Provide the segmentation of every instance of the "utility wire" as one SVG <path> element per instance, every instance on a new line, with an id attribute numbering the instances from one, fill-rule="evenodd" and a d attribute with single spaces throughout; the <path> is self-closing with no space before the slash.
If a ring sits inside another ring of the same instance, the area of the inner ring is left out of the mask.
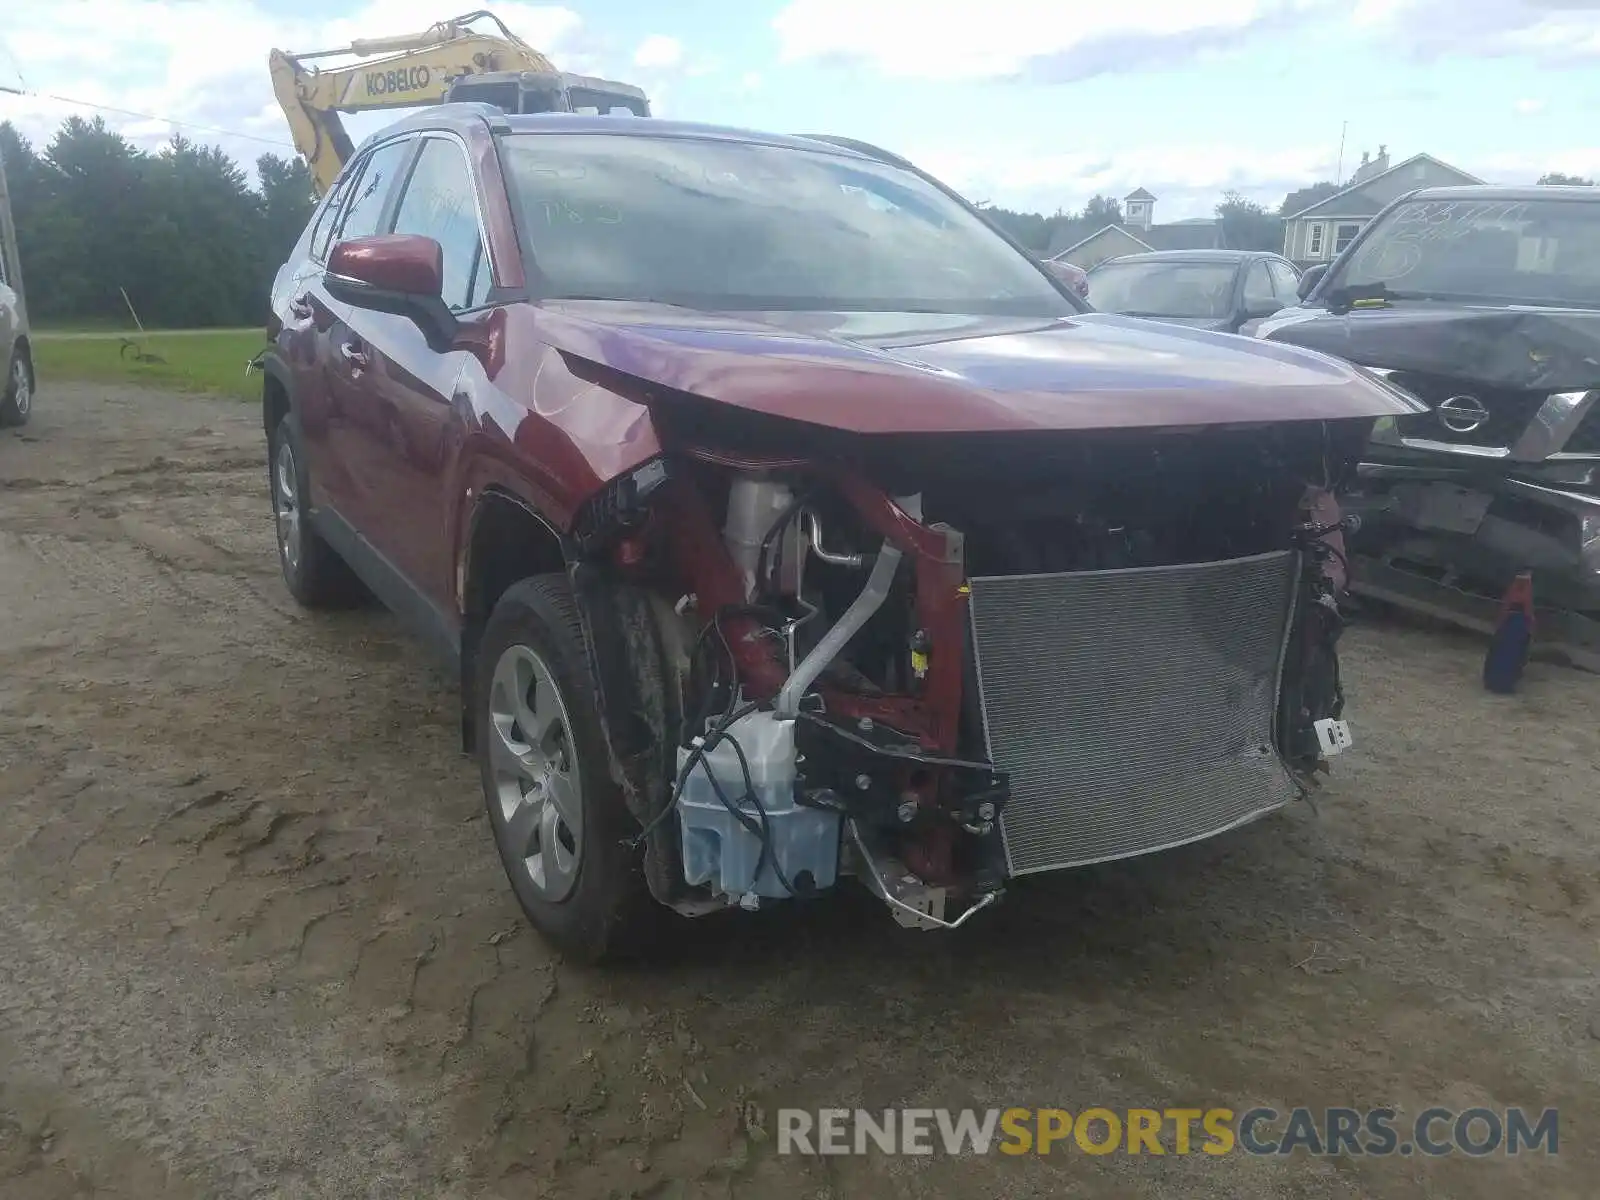
<path id="1" fill-rule="evenodd" d="M 0 50 L 4 50 L 6 56 L 13 64 L 19 81 L 25 89 L 28 85 L 23 73 L 20 61 L 11 49 L 9 43 L 4 36 L 0 34 Z"/>
<path id="2" fill-rule="evenodd" d="M 177 119 L 59 95 L 0 85 L 0 92 L 39 99 L 52 100 L 145 120 L 164 122 L 175 126 L 282 147 L 293 150 L 293 144 L 280 140 Z"/>

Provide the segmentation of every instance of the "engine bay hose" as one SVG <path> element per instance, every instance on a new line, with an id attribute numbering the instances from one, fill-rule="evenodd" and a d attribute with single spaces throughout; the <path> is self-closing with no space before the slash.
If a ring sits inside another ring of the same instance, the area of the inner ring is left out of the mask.
<path id="1" fill-rule="evenodd" d="M 902 551 L 886 539 L 878 553 L 864 588 L 843 614 L 791 673 L 778 694 L 774 713 L 781 719 L 792 720 L 797 716 L 802 698 L 822 672 L 882 605 L 887 598 L 902 557 Z"/>

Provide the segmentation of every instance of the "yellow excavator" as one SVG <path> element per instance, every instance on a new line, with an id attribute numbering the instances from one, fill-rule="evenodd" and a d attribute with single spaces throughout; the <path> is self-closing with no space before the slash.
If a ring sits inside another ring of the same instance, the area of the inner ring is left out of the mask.
<path id="1" fill-rule="evenodd" d="M 339 49 L 299 53 L 272 50 L 268 61 L 275 94 L 291 129 L 296 148 L 307 161 L 317 195 L 324 195 L 355 148 L 338 114 L 462 101 L 484 102 L 510 112 L 619 112 L 646 117 L 651 114 L 645 92 L 631 85 L 558 71 L 548 58 L 512 33 L 495 14 L 480 10 L 437 23 L 419 34 L 357 40 Z M 312 64 L 312 60 L 352 56 L 366 61 L 324 68 Z M 492 22 L 498 34 L 471 28 L 477 22 Z"/>

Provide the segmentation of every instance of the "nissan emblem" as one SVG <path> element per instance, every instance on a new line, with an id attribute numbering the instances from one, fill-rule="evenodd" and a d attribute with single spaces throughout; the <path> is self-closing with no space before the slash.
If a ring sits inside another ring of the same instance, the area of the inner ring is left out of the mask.
<path id="1" fill-rule="evenodd" d="M 1450 431 L 1461 434 L 1471 433 L 1482 427 L 1490 418 L 1491 414 L 1481 401 L 1470 395 L 1455 395 L 1438 404 L 1436 413 L 1442 425 Z"/>

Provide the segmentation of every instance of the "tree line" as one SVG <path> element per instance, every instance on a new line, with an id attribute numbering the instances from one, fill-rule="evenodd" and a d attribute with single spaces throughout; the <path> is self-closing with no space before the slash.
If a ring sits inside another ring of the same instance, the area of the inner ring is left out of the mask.
<path id="1" fill-rule="evenodd" d="M 1119 200 L 1097 193 L 1081 211 L 1058 210 L 1053 216 L 1015 211 L 986 204 L 979 206 L 1026 249 L 1043 257 L 1088 238 L 1109 224 L 1121 224 L 1123 216 Z M 1282 251 L 1284 219 L 1336 194 L 1346 186 L 1324 180 L 1289 193 L 1274 212 L 1234 191 L 1226 192 L 1213 211 L 1223 227 L 1224 245 L 1234 249 Z M 1540 185 L 1595 185 L 1592 179 L 1553 171 L 1537 179 Z"/>
<path id="2" fill-rule="evenodd" d="M 254 326 L 264 323 L 271 281 L 308 219 L 314 204 L 310 176 L 302 160 L 265 154 L 257 158 L 255 185 L 241 166 L 219 148 L 200 145 L 178 134 L 154 153 L 139 149 L 98 119 L 69 118 L 42 149 L 36 149 L 8 122 L 0 123 L 0 156 L 4 159 L 30 315 L 36 323 L 129 322 L 128 302 L 146 327 Z"/>
<path id="3" fill-rule="evenodd" d="M 219 148 L 204 146 L 176 134 L 157 151 L 147 153 L 107 127 L 103 119 L 68 118 L 41 151 L 30 145 L 9 122 L 0 123 L 0 153 L 6 168 L 30 312 L 38 322 L 126 321 L 129 302 L 147 327 L 179 328 L 263 323 L 271 280 L 305 225 L 315 202 L 305 162 L 268 153 L 257 158 L 255 187 L 242 167 Z M 1124 217 L 1118 199 L 1095 194 L 1081 210 L 1046 215 L 980 205 L 1029 251 L 1042 256 L 1081 240 Z M 1283 218 L 1337 192 L 1341 185 L 1326 180 L 1290 193 L 1275 212 L 1232 191 L 1215 207 L 1228 247 L 1280 250 Z M 1593 184 L 1589 179 L 1553 172 L 1539 178 L 1539 184 Z"/>
<path id="4" fill-rule="evenodd" d="M 1079 211 L 1059 210 L 1053 215 L 1019 212 L 987 204 L 980 205 L 988 216 L 1030 251 L 1042 257 L 1078 243 L 1111 224 L 1123 223 L 1122 205 L 1116 198 L 1097 194 Z M 1283 239 L 1281 216 L 1236 192 L 1228 191 L 1213 212 L 1222 223 L 1227 247 L 1239 249 L 1281 250 Z M 1317 192 L 1326 187 L 1328 195 L 1340 189 L 1333 184 L 1319 184 L 1289 197 Z M 1315 202 L 1323 196 L 1315 195 L 1291 212 Z"/>

